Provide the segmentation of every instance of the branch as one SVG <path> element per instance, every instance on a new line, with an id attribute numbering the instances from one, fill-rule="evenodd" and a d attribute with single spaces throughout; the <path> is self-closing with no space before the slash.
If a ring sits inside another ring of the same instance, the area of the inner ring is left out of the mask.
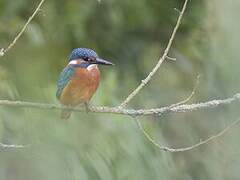
<path id="1" fill-rule="evenodd" d="M 170 105 L 169 108 L 171 108 L 185 104 L 192 99 L 192 98 L 195 94 L 197 88 L 199 84 L 200 75 L 198 75 L 197 78 L 196 83 L 190 95 L 185 99 L 177 103 Z"/>
<path id="2" fill-rule="evenodd" d="M 210 137 L 191 146 L 180 148 L 172 148 L 165 146 L 163 146 L 156 142 L 145 130 L 142 126 L 139 120 L 135 118 L 135 120 L 137 124 L 139 129 L 150 142 L 155 146 L 161 150 L 171 152 L 182 152 L 192 150 L 200 146 L 208 143 L 222 136 L 226 133 L 232 128 L 239 123 L 240 123 L 240 119 L 237 120 L 232 123 L 226 127 L 218 133 L 217 134 Z"/>
<path id="3" fill-rule="evenodd" d="M 180 13 L 176 24 L 174 28 L 171 36 L 167 45 L 166 49 L 165 49 L 163 54 L 158 61 L 158 63 L 156 65 L 144 80 L 142 80 L 142 81 L 138 87 L 130 93 L 126 99 L 120 104 L 119 108 L 124 108 L 140 91 L 151 79 L 154 74 L 155 74 L 162 64 L 165 59 L 168 58 L 168 54 L 171 47 L 176 34 L 179 27 L 181 23 L 182 18 L 187 6 L 188 0 L 185 0 L 183 7 Z"/>
<path id="4" fill-rule="evenodd" d="M 203 102 L 192 104 L 182 104 L 174 106 L 172 105 L 167 106 L 158 108 L 146 109 L 128 109 L 115 107 L 97 106 L 90 106 L 89 108 L 89 112 L 98 113 L 104 113 L 119 114 L 133 116 L 137 116 L 158 115 L 162 115 L 168 113 L 178 113 L 196 111 L 196 110 L 205 109 L 215 108 L 219 106 L 233 103 L 235 101 L 239 101 L 240 99 L 240 93 L 236 94 L 232 97 L 224 99 L 214 100 Z M 65 109 L 80 112 L 85 112 L 85 107 L 72 108 L 68 107 L 64 107 L 59 105 L 53 104 L 40 103 L 21 101 L 0 100 L 0 106 L 6 106 L 23 108 L 27 108 L 48 109 L 52 109 L 61 110 Z"/>
<path id="5" fill-rule="evenodd" d="M 16 43 L 21 36 L 24 32 L 29 24 L 36 15 L 40 9 L 45 0 L 41 0 L 37 7 L 34 11 L 32 15 L 29 18 L 21 30 L 13 40 L 8 46 L 6 49 L 2 48 L 1 50 L 0 48 L 0 57 L 5 55 Z"/>
<path id="6" fill-rule="evenodd" d="M 0 149 L 4 149 L 15 148 L 22 148 L 27 147 L 25 145 L 21 145 L 9 144 L 0 143 Z"/>

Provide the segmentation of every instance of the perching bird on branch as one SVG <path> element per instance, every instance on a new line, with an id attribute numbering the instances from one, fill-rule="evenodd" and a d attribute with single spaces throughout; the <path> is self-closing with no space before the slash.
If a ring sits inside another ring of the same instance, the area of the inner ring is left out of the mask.
<path id="1" fill-rule="evenodd" d="M 90 49 L 84 48 L 76 48 L 71 52 L 68 65 L 64 68 L 60 75 L 57 85 L 57 90 L 56 95 L 60 102 L 65 106 L 74 107 L 80 104 L 85 104 L 86 108 L 88 107 L 88 104 L 91 98 L 97 89 L 99 84 L 100 78 L 100 72 L 97 65 L 114 65 L 110 62 L 99 58 L 96 52 Z M 71 114 L 71 110 L 63 110 L 61 113 L 61 118 L 65 119 L 69 118 Z"/>

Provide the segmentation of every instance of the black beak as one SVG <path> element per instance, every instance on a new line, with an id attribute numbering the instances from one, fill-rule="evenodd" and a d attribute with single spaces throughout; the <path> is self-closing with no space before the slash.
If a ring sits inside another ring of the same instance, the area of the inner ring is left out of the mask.
<path id="1" fill-rule="evenodd" d="M 97 58 L 96 60 L 96 64 L 105 65 L 114 65 L 114 64 L 108 61 L 103 59 Z"/>

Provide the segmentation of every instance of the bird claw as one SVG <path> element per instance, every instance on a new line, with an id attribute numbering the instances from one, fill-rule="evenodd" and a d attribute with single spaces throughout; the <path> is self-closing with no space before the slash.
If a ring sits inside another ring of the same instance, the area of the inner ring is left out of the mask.
<path id="1" fill-rule="evenodd" d="M 89 103 L 84 103 L 85 107 L 86 114 L 87 113 L 91 112 L 90 111 L 90 107 Z"/>

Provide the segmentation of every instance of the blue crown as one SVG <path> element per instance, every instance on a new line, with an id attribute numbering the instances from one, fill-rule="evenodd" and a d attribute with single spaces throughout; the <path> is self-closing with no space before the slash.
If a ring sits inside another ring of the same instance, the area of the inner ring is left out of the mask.
<path id="1" fill-rule="evenodd" d="M 97 53 L 91 49 L 83 48 L 76 48 L 75 50 L 74 48 L 70 55 L 69 60 L 69 61 L 77 59 L 83 59 L 91 57 L 96 58 L 98 57 Z"/>

